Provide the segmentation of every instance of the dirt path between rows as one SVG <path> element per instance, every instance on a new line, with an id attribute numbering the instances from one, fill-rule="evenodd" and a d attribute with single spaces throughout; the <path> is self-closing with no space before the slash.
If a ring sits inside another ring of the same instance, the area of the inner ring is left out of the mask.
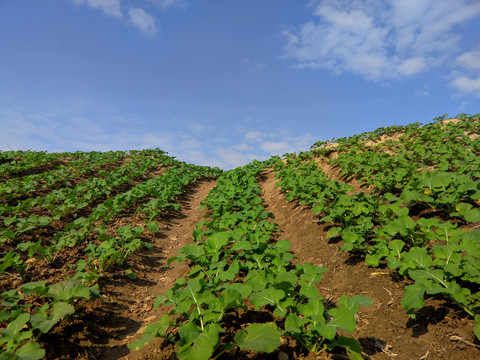
<path id="1" fill-rule="evenodd" d="M 93 316 L 98 317 L 99 334 L 109 335 L 91 346 L 90 354 L 96 354 L 93 358 L 108 360 L 120 359 L 131 360 L 145 358 L 159 358 L 159 352 L 164 357 L 165 350 L 160 350 L 159 345 L 162 339 L 156 339 L 138 351 L 130 351 L 126 345 L 140 337 L 143 330 L 147 324 L 155 321 L 171 310 L 162 306 L 156 310 L 152 308 L 154 302 L 157 296 L 164 293 L 173 286 L 174 281 L 188 272 L 188 268 L 185 262 L 179 264 L 175 262 L 168 266 L 167 260 L 178 253 L 179 249 L 185 245 L 193 242 L 192 234 L 196 224 L 203 219 L 206 211 L 199 211 L 200 203 L 207 195 L 209 191 L 216 185 L 215 181 L 201 181 L 192 186 L 180 202 L 182 210 L 172 217 L 158 221 L 161 230 L 155 234 L 154 247 L 150 249 L 142 249 L 129 260 L 130 269 L 137 275 L 137 280 L 125 280 L 124 274 L 113 275 L 105 279 L 102 293 L 114 301 L 103 304 L 96 310 L 101 311 Z M 135 220 L 130 218 L 130 223 L 135 224 Z"/>
<path id="2" fill-rule="evenodd" d="M 264 174 L 260 182 L 264 204 L 268 211 L 275 215 L 275 221 L 284 232 L 280 238 L 289 240 L 292 244 L 292 250 L 298 257 L 297 261 L 302 263 L 309 262 L 320 266 L 327 265 L 327 271 L 322 282 L 318 286 L 321 296 L 336 302 L 343 295 L 360 295 L 372 298 L 375 302 L 371 307 L 361 308 L 358 314 L 358 325 L 352 336 L 360 341 L 365 355 L 374 360 L 392 359 L 401 360 L 424 359 L 480 359 L 480 351 L 464 343 L 451 341 L 451 336 L 457 336 L 472 342 L 474 321 L 468 318 L 458 309 L 442 300 L 431 299 L 426 301 L 426 306 L 420 311 L 416 321 L 410 320 L 401 305 L 404 292 L 405 281 L 395 278 L 395 274 L 387 268 L 383 269 L 368 268 L 362 259 L 353 257 L 343 251 L 337 251 L 340 244 L 330 243 L 326 238 L 325 225 L 319 225 L 317 216 L 306 206 L 300 206 L 294 202 L 289 203 L 276 185 L 277 180 L 273 171 L 268 169 Z"/>

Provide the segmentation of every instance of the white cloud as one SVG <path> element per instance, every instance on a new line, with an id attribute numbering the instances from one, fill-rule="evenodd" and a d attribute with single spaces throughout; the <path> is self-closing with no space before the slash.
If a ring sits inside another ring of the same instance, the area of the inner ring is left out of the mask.
<path id="1" fill-rule="evenodd" d="M 102 11 L 106 14 L 113 17 L 120 18 L 122 17 L 120 6 L 120 0 L 73 0 L 76 4 L 81 5 L 85 4 L 95 9 L 98 9 Z"/>
<path id="2" fill-rule="evenodd" d="M 464 75 L 461 75 L 457 77 L 449 84 L 458 90 L 463 93 L 473 93 L 475 96 L 480 97 L 480 76 L 472 78 L 468 77 Z"/>
<path id="3" fill-rule="evenodd" d="M 471 51 L 465 52 L 457 57 L 455 61 L 458 65 L 462 67 L 462 71 L 454 71 L 451 75 L 453 79 L 450 83 L 450 85 L 461 93 L 466 94 L 470 93 L 480 98 L 480 47 L 478 47 Z"/>
<path id="4" fill-rule="evenodd" d="M 424 90 L 415 90 L 415 92 L 414 92 L 416 96 L 430 96 L 430 93 L 428 91 Z"/>
<path id="5" fill-rule="evenodd" d="M 456 62 L 463 67 L 467 69 L 474 70 L 480 70 L 480 47 L 472 51 L 466 52 L 456 58 Z"/>
<path id="6" fill-rule="evenodd" d="M 285 31 L 286 44 L 284 48 L 286 57 L 295 60 L 295 67 L 304 68 L 323 68 L 335 73 L 349 72 L 360 75 L 369 80 L 382 81 L 413 76 L 443 63 L 455 49 L 461 37 L 453 32 L 455 26 L 460 25 L 480 15 L 480 2 L 470 0 L 413 0 L 395 1 L 391 0 L 383 2 L 368 0 L 315 0 L 310 2 L 313 13 L 319 19 L 302 24 L 299 29 Z M 459 61 L 470 63 L 474 56 L 467 55 Z"/>
<path id="7" fill-rule="evenodd" d="M 288 142 L 284 141 L 275 142 L 273 141 L 267 141 L 260 144 L 261 149 L 268 153 L 275 154 L 282 154 L 287 153 L 290 148 L 290 144 Z"/>
<path id="8" fill-rule="evenodd" d="M 246 152 L 247 151 L 252 151 L 253 149 L 254 148 L 250 145 L 244 143 L 240 143 L 233 146 L 232 147 L 234 150 Z"/>
<path id="9" fill-rule="evenodd" d="M 197 133 L 201 133 L 206 131 L 206 130 L 210 128 L 206 125 L 202 123 L 198 122 L 192 122 L 188 124 L 188 127 L 192 132 Z"/>
<path id="10" fill-rule="evenodd" d="M 161 8 L 165 11 L 169 8 L 172 7 L 184 7 L 186 6 L 186 2 L 183 0 L 148 0 L 152 3 Z"/>
<path id="11" fill-rule="evenodd" d="M 148 35 L 154 35 L 156 32 L 155 18 L 140 8 L 130 8 L 129 11 L 130 23 L 141 30 L 143 32 Z"/>
<path id="12" fill-rule="evenodd" d="M 244 134 L 244 139 L 247 141 L 254 141 L 258 140 L 262 138 L 262 133 L 258 131 L 249 131 Z"/>
<path id="13" fill-rule="evenodd" d="M 255 59 L 251 59 L 247 57 L 246 56 L 243 60 L 244 64 L 246 64 L 250 66 L 256 71 L 260 71 L 267 67 L 267 64 Z"/>
<path id="14" fill-rule="evenodd" d="M 54 104 L 46 102 L 38 102 L 30 108 L 15 106 L 15 99 L 0 99 L 0 148 L 10 147 L 15 150 L 31 150 L 57 152 L 82 150 L 86 151 L 130 150 L 135 149 L 160 148 L 180 160 L 199 165 L 217 166 L 226 169 L 243 165 L 255 159 L 264 160 L 274 155 L 308 150 L 311 144 L 318 139 L 307 133 L 299 134 L 290 129 L 271 129 L 253 122 L 248 124 L 248 129 L 231 129 L 228 124 L 217 132 L 214 141 L 201 132 L 192 132 L 189 125 L 201 123 L 187 119 L 183 120 L 174 119 L 150 118 L 143 115 L 116 115 L 115 109 L 98 108 L 95 104 L 77 99 L 69 100 L 62 104 Z"/>
<path id="15" fill-rule="evenodd" d="M 128 19 L 124 18 L 121 10 L 122 0 L 71 0 L 78 5 L 86 5 L 90 7 L 101 11 L 110 16 L 117 18 L 125 23 L 131 24 L 146 34 L 152 36 L 157 32 L 154 16 L 148 13 L 143 9 L 140 8 L 130 7 L 128 11 Z M 161 3 L 165 6 L 170 6 L 179 1 L 177 0 L 168 0 L 158 1 L 155 2 Z"/>

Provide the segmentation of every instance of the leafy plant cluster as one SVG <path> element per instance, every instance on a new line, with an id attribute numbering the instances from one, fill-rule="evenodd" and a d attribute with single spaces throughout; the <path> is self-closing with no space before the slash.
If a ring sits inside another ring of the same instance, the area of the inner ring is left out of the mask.
<path id="1" fill-rule="evenodd" d="M 41 335 L 48 332 L 53 326 L 66 317 L 72 316 L 81 303 L 99 295 L 98 285 L 92 286 L 113 264 L 122 265 L 129 255 L 142 246 L 153 246 L 142 239 L 145 228 L 140 226 L 134 227 L 130 225 L 119 227 L 114 234 L 107 229 L 118 217 L 135 212 L 143 213 L 147 229 L 152 232 L 157 232 L 159 228 L 155 218 L 162 212 L 181 209 L 177 197 L 185 191 L 186 186 L 202 178 L 219 176 L 221 169 L 190 165 L 165 156 L 163 151 L 157 149 L 129 153 L 130 162 L 121 168 L 122 174 L 131 177 L 134 171 L 141 175 L 161 162 L 166 169 L 160 176 L 156 176 L 135 185 L 127 191 L 107 199 L 92 210 L 87 217 L 80 217 L 67 224 L 47 240 L 35 235 L 41 228 L 49 225 L 53 219 L 37 217 L 29 230 L 23 230 L 32 234 L 33 242 L 6 227 L 2 227 L 2 244 L 9 244 L 10 250 L 0 251 L 0 277 L 11 279 L 16 278 L 15 272 L 23 278 L 27 278 L 29 268 L 43 260 L 53 262 L 58 254 L 66 247 L 81 246 L 85 255 L 75 263 L 64 264 L 75 269 L 75 276 L 57 284 L 50 285 L 45 281 L 26 283 L 15 289 L 8 290 L 0 295 L 3 300 L 0 307 L 0 323 L 4 328 L 0 333 L 0 344 L 6 348 L 0 355 L 0 359 L 41 359 L 45 354 L 36 341 Z M 98 195 L 105 189 L 96 183 L 89 191 Z M 127 268 L 126 275 L 135 279 L 135 274 Z M 77 202 L 86 201 L 79 190 Z M 116 181 L 115 176 L 107 174 L 104 178 Z M 4 218 L 6 226 L 14 216 Z M 60 290 L 68 295 L 59 295 Z M 120 174 L 114 170 L 110 174 Z M 28 241 L 19 242 L 20 238 Z"/>
<path id="2" fill-rule="evenodd" d="M 9 323 L 1 332 L 0 343 L 3 347 L 0 351 L 0 358 L 7 360 L 36 360 L 44 358 L 45 352 L 36 341 L 39 337 L 52 329 L 54 325 L 64 318 L 74 313 L 82 305 L 82 301 L 98 296 L 98 286 L 89 288 L 74 280 L 67 280 L 48 286 L 45 281 L 27 283 L 18 288 L 0 294 L 2 308 L 0 312 L 0 324 Z M 45 300 L 42 306 L 37 304 L 39 296 Z"/>
<path id="3" fill-rule="evenodd" d="M 426 128 L 431 130 L 428 137 L 416 124 L 402 129 L 411 138 L 418 140 L 416 134 L 424 140 L 416 146 L 429 149 L 432 153 L 423 161 L 418 157 L 399 162 L 395 154 L 390 155 L 382 151 L 372 152 L 358 147 L 353 151 L 336 148 L 339 157 L 330 163 L 347 163 L 346 159 L 350 156 L 349 165 L 359 161 L 358 170 L 368 162 L 370 168 L 369 173 L 374 179 L 369 182 L 362 178 L 365 183 L 375 186 L 374 192 L 355 192 L 353 187 L 342 182 L 329 179 L 313 160 L 307 161 L 299 157 L 291 157 L 283 161 L 277 160 L 276 167 L 279 184 L 289 201 L 297 200 L 312 207 L 312 211 L 321 216 L 320 221 L 330 225 L 327 238 L 342 238 L 342 250 L 364 253 L 367 265 L 375 267 L 384 264 L 413 280 L 415 284 L 406 286 L 402 305 L 411 316 L 415 317 L 415 309 L 423 308 L 425 295 L 441 294 L 451 299 L 476 319 L 475 334 L 480 337 L 480 229 L 464 230 L 458 226 L 464 225 L 468 227 L 480 222 L 480 183 L 478 173 L 478 158 L 472 159 L 470 154 L 477 154 L 478 146 L 464 136 L 465 128 L 473 132 L 478 126 L 478 121 L 469 118 L 456 125 L 461 131 L 439 121 Z M 451 148 L 460 155 L 461 161 L 452 153 L 444 159 L 448 166 L 440 164 L 441 168 L 425 168 L 438 149 L 440 157 L 446 148 Z M 400 138 L 397 142 L 391 144 L 389 149 L 400 149 L 404 139 Z M 344 169 L 342 173 L 348 177 L 358 176 L 359 172 Z M 367 137 L 359 139 L 349 139 L 346 143 L 363 144 Z M 467 150 L 460 152 L 455 145 L 458 140 Z M 445 128 L 450 137 L 444 135 L 438 128 Z M 434 217 L 421 216 L 426 212 L 433 212 Z M 359 160 L 364 154 L 366 161 Z"/>
<path id="4" fill-rule="evenodd" d="M 72 160 L 51 171 L 44 172 L 18 177 L 10 178 L 5 181 L 0 183 L 0 200 L 6 203 L 18 198 L 27 196 L 33 192 L 39 190 L 66 187 L 72 187 L 71 179 L 72 180 L 81 175 L 87 174 L 124 159 L 127 154 L 122 151 L 108 152 L 75 152 Z"/>
<path id="5" fill-rule="evenodd" d="M 378 192 L 393 192 L 397 189 L 403 189 L 412 178 L 426 169 L 433 168 L 441 172 L 447 172 L 474 178 L 480 178 L 480 147 L 478 139 L 469 135 L 480 133 L 480 123 L 477 115 L 470 117 L 464 117 L 463 121 L 446 123 L 440 122 L 444 117 L 433 123 L 420 127 L 419 123 L 412 124 L 402 127 L 381 128 L 381 132 L 376 131 L 341 139 L 335 140 L 337 147 L 323 147 L 313 150 L 316 154 L 324 156 L 335 150 L 338 156 L 329 160 L 332 165 L 337 165 L 342 169 L 340 174 L 350 178 L 355 177 L 367 185 L 373 185 Z M 382 140 L 381 136 L 385 134 L 394 133 L 398 135 L 398 140 L 391 138 Z"/>
<path id="6" fill-rule="evenodd" d="M 257 179 L 265 164 L 255 162 L 244 167 L 226 172 L 218 178 L 217 185 L 202 203 L 208 208 L 210 220 L 200 222 L 193 233 L 197 244 L 185 245 L 171 261 L 190 261 L 192 268 L 187 278 L 179 278 L 166 294 L 158 297 L 155 306 L 164 303 L 174 307 L 170 314 L 147 326 L 139 340 L 129 345 L 130 348 L 140 348 L 155 337 L 163 337 L 177 344 L 178 349 L 177 356 L 181 359 L 199 359 L 218 358 L 224 353 L 235 348 L 272 352 L 281 345 L 281 337 L 292 337 L 305 346 L 307 350 L 318 353 L 338 347 L 345 348 L 351 359 L 362 359 L 360 346 L 354 339 L 336 335 L 339 328 L 352 333 L 356 326 L 355 315 L 361 305 L 371 305 L 371 299 L 359 296 L 339 298 L 338 308 L 327 309 L 316 287 L 326 269 L 309 263 L 293 265 L 291 261 L 295 256 L 288 252 L 291 245 L 287 240 L 273 241 L 277 225 L 268 220 L 274 217 L 262 205 Z M 266 313 L 264 322 L 243 324 L 240 329 L 233 329 L 228 319 L 254 311 Z"/>
<path id="7" fill-rule="evenodd" d="M 28 150 L 29 151 L 0 151 L 0 177 L 14 175 L 45 164 L 51 163 L 64 157 L 68 157 L 73 155 L 73 153 L 63 152 L 65 153 L 54 153 L 40 152 Z"/>
<path id="8" fill-rule="evenodd" d="M 28 198 L 15 206 L 4 205 L 0 205 L 0 214 L 4 215 L 6 214 L 10 215 L 4 219 L 5 230 L 0 233 L 0 242 L 6 238 L 13 239 L 18 235 L 36 228 L 40 226 L 45 227 L 54 221 L 59 219 L 67 214 L 75 216 L 76 212 L 86 207 L 93 201 L 103 196 L 108 196 L 115 189 L 122 185 L 130 182 L 134 179 L 145 178 L 148 171 L 156 167 L 167 157 L 152 158 L 144 156 L 144 154 L 140 153 L 128 159 L 124 166 L 108 171 L 100 171 L 100 177 L 91 177 L 72 188 L 66 187 L 52 191 L 45 196 L 39 196 L 35 198 Z M 35 213 L 31 212 L 36 209 Z"/>

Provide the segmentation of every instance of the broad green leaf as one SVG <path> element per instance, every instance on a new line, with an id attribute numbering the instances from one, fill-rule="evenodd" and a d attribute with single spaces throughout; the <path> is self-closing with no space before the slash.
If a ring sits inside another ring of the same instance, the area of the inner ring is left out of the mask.
<path id="1" fill-rule="evenodd" d="M 295 314 L 290 314 L 286 317 L 285 324 L 285 331 L 290 332 L 291 334 L 295 333 L 299 333 L 302 331 L 301 329 L 306 322 L 306 320 L 302 318 Z"/>
<path id="2" fill-rule="evenodd" d="M 202 246 L 194 244 L 190 244 L 182 247 L 179 251 L 180 254 L 185 253 L 186 257 L 194 261 L 204 255 L 204 251 Z"/>
<path id="3" fill-rule="evenodd" d="M 205 240 L 205 244 L 206 244 L 208 250 L 211 252 L 217 253 L 223 246 L 227 245 L 230 238 L 230 236 L 229 232 L 225 231 L 221 232 L 217 232 L 211 235 Z"/>
<path id="4" fill-rule="evenodd" d="M 90 291 L 86 286 L 82 285 L 80 281 L 70 279 L 55 284 L 50 287 L 46 295 L 52 297 L 57 300 L 61 300 L 66 302 L 70 302 L 77 298 L 90 299 Z"/>
<path id="5" fill-rule="evenodd" d="M 379 255 L 375 254 L 367 254 L 365 257 L 365 263 L 370 267 L 378 267 L 380 263 L 381 258 L 383 258 Z"/>
<path id="6" fill-rule="evenodd" d="M 403 261 L 399 267 L 399 271 L 403 276 L 407 271 L 409 269 L 429 269 L 433 264 L 433 259 L 429 256 L 426 248 L 413 247 L 409 252 L 405 254 Z"/>
<path id="7" fill-rule="evenodd" d="M 240 270 L 240 264 L 239 260 L 234 260 L 230 265 L 226 271 L 220 271 L 219 275 L 218 275 L 220 280 L 223 281 L 233 281 L 234 279 L 238 274 Z"/>
<path id="8" fill-rule="evenodd" d="M 287 240 L 279 240 L 275 243 L 275 247 L 284 251 L 288 251 L 291 248 L 292 244 Z"/>
<path id="9" fill-rule="evenodd" d="M 424 300 L 425 290 L 422 285 L 418 284 L 409 285 L 405 286 L 405 293 L 403 298 L 401 302 L 402 307 L 405 309 L 410 316 L 414 316 L 414 309 L 421 309 L 424 305 Z"/>
<path id="10" fill-rule="evenodd" d="M 276 288 L 286 290 L 293 288 L 297 285 L 298 280 L 297 276 L 294 271 L 285 271 L 278 274 L 273 283 L 273 286 Z"/>
<path id="11" fill-rule="evenodd" d="M 251 287 L 252 291 L 256 292 L 264 290 L 266 286 L 267 282 L 266 275 L 264 272 L 258 271 L 250 271 L 249 276 L 251 272 L 253 274 L 255 274 L 248 280 L 247 284 Z"/>
<path id="12" fill-rule="evenodd" d="M 433 252 L 436 258 L 435 262 L 442 266 L 443 266 L 452 262 L 457 263 L 461 262 L 463 249 L 459 244 L 453 243 L 449 243 L 445 245 L 441 245 L 435 244 L 433 247 Z M 440 259 L 442 261 L 436 261 Z"/>
<path id="13" fill-rule="evenodd" d="M 362 352 L 360 344 L 358 341 L 352 338 L 340 336 L 334 343 L 337 346 L 345 348 L 347 354 L 351 360 L 363 360 Z"/>
<path id="14" fill-rule="evenodd" d="M 465 212 L 464 217 L 467 222 L 473 223 L 480 222 L 480 210 L 478 209 L 472 209 Z"/>
<path id="15" fill-rule="evenodd" d="M 371 306 L 373 303 L 373 299 L 366 297 L 358 295 L 352 296 L 354 297 L 349 297 L 348 295 L 344 295 L 338 300 L 338 304 L 339 306 L 343 306 L 347 308 L 355 314 L 359 310 L 359 306 L 366 306 L 364 307 Z"/>
<path id="16" fill-rule="evenodd" d="M 221 292 L 219 299 L 222 306 L 225 311 L 233 307 L 241 307 L 243 300 L 241 293 L 237 290 L 231 288 L 227 288 L 227 289 Z"/>
<path id="17" fill-rule="evenodd" d="M 36 293 L 40 295 L 44 295 L 47 292 L 48 288 L 46 285 L 46 281 L 36 281 L 38 282 L 33 282 L 27 283 L 23 285 L 20 287 L 25 294 L 29 294 Z"/>
<path id="18" fill-rule="evenodd" d="M 415 282 L 424 287 L 425 291 L 429 294 L 435 294 L 443 292 L 449 287 L 448 283 L 445 279 L 445 272 L 439 269 L 434 270 L 410 270 L 409 275 Z"/>
<path id="19" fill-rule="evenodd" d="M 252 243 L 246 240 L 238 240 L 240 241 L 236 241 L 232 246 L 231 250 L 235 252 L 238 252 L 244 250 L 244 251 L 249 250 L 252 248 Z"/>
<path id="20" fill-rule="evenodd" d="M 189 340 L 187 344 L 181 346 L 179 345 L 177 355 L 179 359 L 192 360 L 208 360 L 212 355 L 219 340 L 219 335 L 223 330 L 219 324 L 208 324 L 203 331 L 188 332 Z M 179 327 L 179 333 L 182 338 L 182 343 L 184 339 L 183 336 L 185 333 L 184 331 L 180 332 L 180 330 L 189 324 Z"/>
<path id="21" fill-rule="evenodd" d="M 12 337 L 16 334 L 21 331 L 24 325 L 28 322 L 30 318 L 30 314 L 28 313 L 22 313 L 13 321 L 8 325 L 6 329 L 0 331 L 5 337 Z"/>
<path id="22" fill-rule="evenodd" d="M 294 306 L 294 302 L 292 298 L 287 298 L 278 302 L 276 307 L 274 311 L 274 316 L 279 317 L 284 317 L 286 316 L 289 309 L 293 304 Z"/>
<path id="23" fill-rule="evenodd" d="M 16 351 L 17 359 L 20 360 L 36 360 L 43 359 L 45 356 L 45 350 L 41 348 L 39 344 L 33 341 L 30 341 L 21 347 Z"/>
<path id="24" fill-rule="evenodd" d="M 250 300 L 255 309 L 258 310 L 261 306 L 268 305 L 275 306 L 279 301 L 285 297 L 285 292 L 281 290 L 273 288 L 269 288 L 265 290 L 258 293 L 254 293 L 250 295 Z"/>
<path id="25" fill-rule="evenodd" d="M 242 299 L 246 299 L 252 292 L 252 287 L 248 284 L 236 283 L 232 283 L 224 286 L 225 289 L 230 289 L 238 291 L 241 295 Z"/>
<path id="26" fill-rule="evenodd" d="M 399 216 L 397 222 L 399 225 L 408 229 L 413 229 L 416 225 L 416 223 L 410 216 L 406 215 L 401 215 L 403 216 Z"/>
<path id="27" fill-rule="evenodd" d="M 313 298 L 309 300 L 307 304 L 299 304 L 298 306 L 299 314 L 307 318 L 311 318 L 313 321 L 320 322 L 325 322 L 325 315 L 324 306 L 322 300 L 324 299 L 316 297 L 318 298 Z"/>
<path id="28" fill-rule="evenodd" d="M 356 325 L 356 321 L 354 315 L 354 313 L 345 307 L 341 307 L 337 309 L 335 308 L 330 310 L 329 313 L 333 318 L 333 320 L 329 322 L 329 324 L 337 327 L 351 333 L 355 330 Z"/>
<path id="29" fill-rule="evenodd" d="M 337 331 L 337 327 L 328 323 L 317 322 L 317 323 L 308 325 L 309 329 L 310 329 L 319 333 L 318 334 L 328 340 L 332 340 L 335 338 Z"/>
<path id="30" fill-rule="evenodd" d="M 152 323 L 148 324 L 143 331 L 141 338 L 134 342 L 127 345 L 128 348 L 134 350 L 139 350 L 149 342 L 158 336 L 163 336 L 169 327 L 170 325 L 170 320 L 168 315 L 164 315 L 159 321 Z"/>
<path id="31" fill-rule="evenodd" d="M 33 328 L 37 329 L 43 333 L 47 333 L 55 324 L 66 316 L 71 314 L 75 311 L 72 305 L 64 302 L 55 302 L 52 307 L 52 313 L 47 317 L 46 313 L 41 313 L 31 316 L 30 322 Z"/>
<path id="32" fill-rule="evenodd" d="M 322 276 L 326 271 L 326 266 L 322 267 L 316 266 L 310 263 L 305 263 L 303 269 L 304 273 L 300 276 L 301 279 L 305 281 L 311 283 L 309 284 L 319 282 L 322 280 Z"/>
<path id="33" fill-rule="evenodd" d="M 400 257 L 400 255 L 405 244 L 402 240 L 396 239 L 397 240 L 392 240 L 392 241 L 388 243 L 388 248 L 393 251 L 396 257 Z"/>
<path id="34" fill-rule="evenodd" d="M 281 343 L 280 337 L 282 333 L 274 323 L 267 323 L 263 324 L 254 324 L 248 325 L 245 329 L 238 332 L 234 338 L 236 344 L 241 348 L 259 351 L 263 351 L 269 353 L 275 350 Z"/>
<path id="35" fill-rule="evenodd" d="M 147 228 L 152 232 L 155 233 L 159 231 L 159 227 L 157 222 L 156 221 L 152 221 L 147 224 Z"/>
<path id="36" fill-rule="evenodd" d="M 308 298 L 315 298 L 319 297 L 318 289 L 316 287 L 314 283 L 310 284 L 302 280 L 297 281 L 301 287 L 300 291 L 300 295 L 304 296 Z"/>
<path id="37" fill-rule="evenodd" d="M 328 239 L 333 238 L 339 236 L 340 233 L 341 235 L 342 229 L 341 227 L 331 227 L 328 231 L 326 236 L 327 238 Z"/>

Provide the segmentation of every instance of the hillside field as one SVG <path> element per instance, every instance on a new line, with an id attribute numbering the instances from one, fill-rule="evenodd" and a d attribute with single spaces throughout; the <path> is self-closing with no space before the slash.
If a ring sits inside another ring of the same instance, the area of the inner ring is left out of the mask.
<path id="1" fill-rule="evenodd" d="M 159 149 L 132 151 L 53 153 L 26 151 L 0 151 L 0 360 L 78 359 L 192 359 L 370 359 L 375 360 L 480 359 L 480 117 L 462 114 L 451 120 L 444 116 L 424 125 L 392 126 L 353 136 L 314 143 L 309 151 L 274 156 L 265 161 L 257 161 L 229 171 L 184 163 Z"/>

